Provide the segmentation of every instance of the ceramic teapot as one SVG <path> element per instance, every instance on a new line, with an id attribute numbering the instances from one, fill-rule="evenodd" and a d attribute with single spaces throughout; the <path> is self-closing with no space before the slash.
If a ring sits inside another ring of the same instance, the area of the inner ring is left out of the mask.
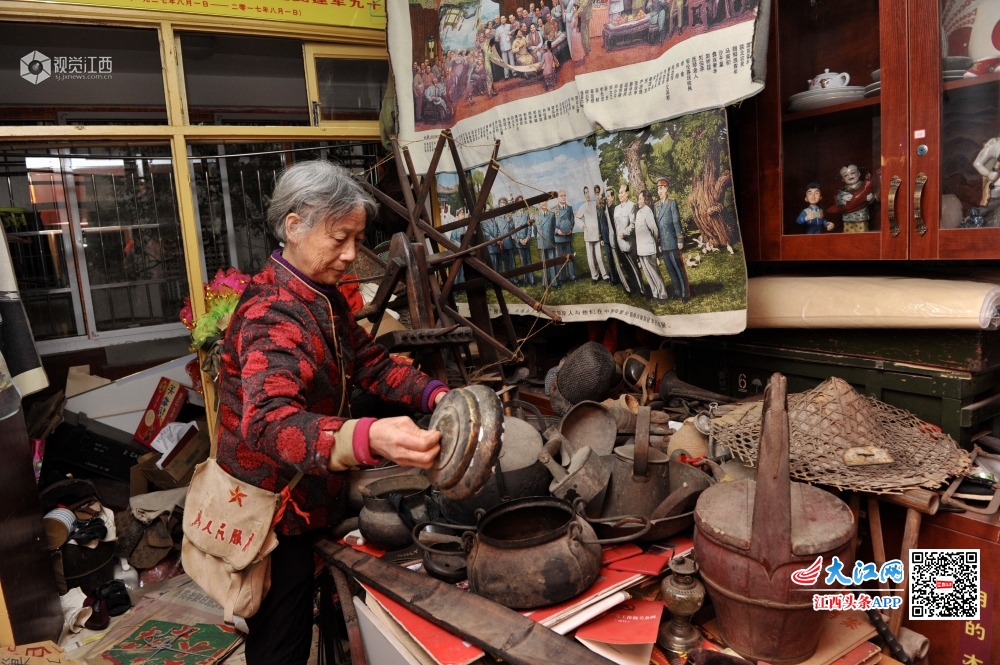
<path id="1" fill-rule="evenodd" d="M 843 87 L 848 85 L 850 81 L 850 76 L 847 72 L 837 73 L 831 73 L 829 69 L 825 69 L 824 73 L 820 74 L 808 81 L 809 90 L 818 90 L 822 89 Z"/>

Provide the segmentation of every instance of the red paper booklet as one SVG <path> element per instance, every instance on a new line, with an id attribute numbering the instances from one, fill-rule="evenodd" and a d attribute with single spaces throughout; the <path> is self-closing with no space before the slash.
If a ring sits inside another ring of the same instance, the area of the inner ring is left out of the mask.
<path id="1" fill-rule="evenodd" d="M 362 585 L 382 606 L 390 616 L 397 621 L 434 660 L 441 665 L 468 665 L 484 655 L 482 650 L 428 621 L 379 592 Z"/>
<path id="2" fill-rule="evenodd" d="M 633 556 L 619 558 L 611 562 L 604 561 L 609 569 L 628 572 L 640 573 L 651 576 L 657 576 L 667 565 L 671 558 L 684 555 L 693 550 L 693 542 L 690 538 L 679 537 L 667 542 L 653 545 L 645 552 L 636 547 L 636 551 Z"/>
<path id="3" fill-rule="evenodd" d="M 648 665 L 657 634 L 664 606 L 662 602 L 654 601 L 630 600 L 576 630 L 576 639 L 593 651 L 620 665 Z"/>
<path id="4" fill-rule="evenodd" d="M 638 546 L 631 543 L 613 546 L 609 545 L 602 548 L 602 565 L 607 565 L 614 562 L 636 556 L 642 554 L 643 550 Z"/>
<path id="5" fill-rule="evenodd" d="M 613 562 L 608 565 L 608 568 L 619 571 L 638 573 L 651 576 L 656 576 L 666 567 L 669 562 L 671 557 L 669 551 L 665 553 L 644 553 L 625 559 Z"/>
<path id="6" fill-rule="evenodd" d="M 666 543 L 660 545 L 660 547 L 666 547 L 668 546 L 672 548 L 672 557 L 676 557 L 686 555 L 693 551 L 694 546 L 693 539 L 686 537 L 674 537 Z"/>
<path id="7" fill-rule="evenodd" d="M 606 613 L 602 616 L 578 629 L 576 633 L 577 638 L 592 640 L 613 644 L 650 644 L 655 643 L 664 605 L 661 601 L 629 600 Z"/>
<path id="8" fill-rule="evenodd" d="M 385 553 L 385 551 L 366 542 L 360 545 L 349 542 L 342 538 L 339 542 L 349 546 L 358 551 L 368 554 L 377 558 L 381 558 Z"/>

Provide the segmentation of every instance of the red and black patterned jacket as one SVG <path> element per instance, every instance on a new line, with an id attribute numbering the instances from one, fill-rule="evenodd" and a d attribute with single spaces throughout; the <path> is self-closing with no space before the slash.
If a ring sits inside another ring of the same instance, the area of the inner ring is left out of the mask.
<path id="1" fill-rule="evenodd" d="M 218 463 L 232 476 L 269 491 L 280 492 L 299 471 L 306 474 L 290 494 L 297 510 L 290 506 L 276 528 L 279 534 L 294 535 L 325 526 L 340 518 L 342 512 L 338 502 L 344 474 L 327 470 L 337 433 L 349 420 L 348 403 L 351 388 L 355 385 L 416 411 L 430 411 L 428 401 L 443 385 L 406 363 L 390 357 L 354 319 L 343 296 L 335 289 L 325 289 L 299 274 L 276 253 L 246 288 L 226 333 L 221 352 Z M 339 355 L 348 387 L 345 395 L 337 359 Z M 343 398 L 343 416 L 337 415 Z M 308 521 L 298 511 L 308 514 Z"/>

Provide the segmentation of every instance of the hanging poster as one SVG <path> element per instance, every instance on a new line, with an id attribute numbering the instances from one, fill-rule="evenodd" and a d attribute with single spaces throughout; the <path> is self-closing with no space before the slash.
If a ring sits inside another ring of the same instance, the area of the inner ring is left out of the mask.
<path id="1" fill-rule="evenodd" d="M 545 261 L 545 269 L 514 278 L 528 294 L 552 308 L 566 321 L 619 319 L 667 337 L 739 333 L 745 328 L 747 276 L 735 205 L 725 110 L 719 109 L 693 114 L 633 131 L 603 132 L 553 147 L 499 160 L 500 171 L 492 188 L 487 207 L 498 207 L 545 192 L 555 192 L 557 197 L 532 208 L 482 222 L 484 240 L 500 239 L 489 247 L 489 257 L 498 273 Z M 440 173 L 436 179 L 442 224 L 464 217 L 467 209 L 453 173 Z M 474 197 L 484 180 L 484 166 L 468 172 Z M 538 315 L 529 306 L 510 301 L 511 314 Z M 465 229 L 454 229 L 450 239 L 460 243 Z"/>
<path id="2" fill-rule="evenodd" d="M 397 91 L 398 135 L 403 143 L 418 143 L 410 148 L 416 169 L 425 170 L 441 129 L 451 129 L 460 146 L 462 162 L 470 166 L 484 163 L 489 157 L 468 147 L 501 140 L 501 158 L 555 145 L 593 134 L 599 128 L 609 131 L 632 129 L 698 111 L 727 105 L 761 91 L 763 75 L 753 76 L 754 45 L 766 40 L 766 28 L 756 36 L 757 17 L 770 0 L 388 0 L 388 45 Z"/>

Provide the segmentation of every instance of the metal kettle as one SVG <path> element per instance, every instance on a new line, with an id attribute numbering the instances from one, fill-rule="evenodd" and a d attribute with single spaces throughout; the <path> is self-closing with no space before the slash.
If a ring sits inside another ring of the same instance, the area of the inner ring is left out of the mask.
<path id="1" fill-rule="evenodd" d="M 650 447 L 649 437 L 650 421 L 650 407 L 639 407 L 634 444 L 617 447 L 612 454 L 603 458 L 613 468 L 604 505 L 601 512 L 602 517 L 633 515 L 650 516 L 653 512 L 670 493 L 669 457 L 660 450 Z"/>

